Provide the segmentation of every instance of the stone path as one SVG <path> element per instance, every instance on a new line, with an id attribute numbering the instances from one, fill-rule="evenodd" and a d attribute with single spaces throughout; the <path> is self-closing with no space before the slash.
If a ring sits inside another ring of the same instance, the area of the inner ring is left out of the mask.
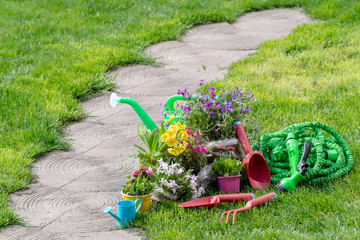
<path id="1" fill-rule="evenodd" d="M 109 94 L 84 102 L 84 108 L 89 117 L 78 123 L 69 124 L 66 132 L 73 141 L 73 146 L 70 152 L 52 152 L 38 160 L 33 166 L 36 183 L 31 185 L 29 189 L 11 195 L 11 203 L 16 214 L 24 220 L 25 226 L 11 226 L 0 233 L 0 239 L 20 239 L 24 240 L 45 239 L 124 239 L 128 240 L 141 238 L 130 229 L 122 230 L 116 228 L 116 222 L 111 216 L 101 213 L 106 206 L 111 206 L 116 210 L 116 202 L 121 200 L 120 187 L 126 181 L 126 177 L 137 165 L 137 161 L 130 159 L 120 163 L 120 159 L 135 151 L 133 144 L 140 142 L 135 128 L 142 123 L 129 105 L 119 105 L 112 109 L 109 104 Z M 146 49 L 147 54 L 157 59 L 156 63 L 162 63 L 161 67 L 138 65 L 120 68 L 110 74 L 115 78 L 116 86 L 114 90 L 118 95 L 135 99 L 158 124 L 162 120 L 159 104 L 164 103 L 169 96 L 186 87 L 195 90 L 200 80 L 210 81 L 223 78 L 229 65 L 253 53 L 261 42 L 286 36 L 297 25 L 312 22 L 308 17 L 296 10 L 285 9 L 281 10 L 270 10 L 247 14 L 237 19 L 233 24 L 221 23 L 200 26 L 192 29 L 179 41 L 173 41 L 156 44 Z"/>

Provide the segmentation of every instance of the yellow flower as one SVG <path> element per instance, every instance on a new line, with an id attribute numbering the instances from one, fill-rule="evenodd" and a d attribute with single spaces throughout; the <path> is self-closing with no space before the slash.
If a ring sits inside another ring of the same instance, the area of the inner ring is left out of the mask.
<path id="1" fill-rule="evenodd" d="M 179 140 L 182 141 L 186 140 L 188 137 L 188 135 L 186 131 L 180 131 L 178 135 Z"/>
<path id="2" fill-rule="evenodd" d="M 181 153 L 185 151 L 186 147 L 185 146 L 180 144 L 180 146 L 179 144 L 177 148 L 179 152 L 180 153 Z"/>
<path id="3" fill-rule="evenodd" d="M 186 148 L 189 143 L 186 141 L 183 141 L 183 144 Z"/>
<path id="4" fill-rule="evenodd" d="M 176 146 L 178 143 L 178 142 L 175 138 L 171 138 L 167 140 L 167 145 L 170 147 Z"/>
<path id="5" fill-rule="evenodd" d="M 161 135 L 161 140 L 162 142 L 166 142 L 167 141 L 169 137 L 167 133 L 165 133 Z"/>
<path id="6" fill-rule="evenodd" d="M 169 148 L 168 151 L 170 154 L 175 156 L 179 155 L 179 152 L 176 150 L 172 148 Z"/>
<path id="7" fill-rule="evenodd" d="M 174 119 L 174 115 L 171 115 L 170 118 L 165 120 L 165 123 L 169 123 L 172 124 L 172 120 Z"/>
<path id="8" fill-rule="evenodd" d="M 173 131 L 177 132 L 180 128 L 178 125 L 172 125 L 169 127 L 169 131 Z"/>
<path id="9" fill-rule="evenodd" d="M 179 122 L 177 122 L 176 125 L 182 130 L 186 130 L 186 125 L 183 125 Z"/>
<path id="10" fill-rule="evenodd" d="M 166 133 L 168 134 L 168 138 L 176 138 L 176 135 L 177 131 L 171 130 L 169 129 Z"/>

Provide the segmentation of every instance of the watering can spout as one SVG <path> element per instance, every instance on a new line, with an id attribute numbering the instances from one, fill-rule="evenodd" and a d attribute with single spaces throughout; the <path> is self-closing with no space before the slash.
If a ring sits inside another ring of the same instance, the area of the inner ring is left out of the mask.
<path id="1" fill-rule="evenodd" d="M 152 131 L 157 128 L 158 128 L 156 124 L 154 122 L 149 116 L 138 103 L 134 100 L 130 98 L 120 97 L 115 93 L 112 93 L 110 97 L 110 104 L 112 107 L 116 107 L 118 103 L 125 103 L 129 105 L 134 109 L 136 113 L 144 124 L 146 128 Z"/>
<path id="2" fill-rule="evenodd" d="M 121 220 L 118 216 L 111 212 L 112 208 L 110 207 L 106 207 L 103 212 L 104 214 L 108 213 L 118 221 L 120 225 L 121 224 L 122 226 L 122 224 Z"/>
<path id="3" fill-rule="evenodd" d="M 121 101 L 121 97 L 119 97 L 116 93 L 112 93 L 110 97 L 110 103 L 111 107 L 115 108 L 120 101 Z"/>

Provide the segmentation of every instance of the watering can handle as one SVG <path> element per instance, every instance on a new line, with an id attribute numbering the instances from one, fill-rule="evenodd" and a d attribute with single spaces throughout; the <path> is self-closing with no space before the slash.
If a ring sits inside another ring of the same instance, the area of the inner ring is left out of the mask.
<path id="1" fill-rule="evenodd" d="M 174 95 L 170 97 L 169 97 L 166 102 L 165 105 L 164 112 L 169 111 L 174 112 L 175 110 L 175 109 L 174 105 L 176 101 L 179 101 L 190 100 L 182 95 Z M 197 97 L 194 95 L 192 95 L 191 98 L 193 100 L 195 100 Z"/>
<path id="2" fill-rule="evenodd" d="M 135 201 L 135 207 L 138 201 L 140 201 L 140 202 L 136 210 L 136 214 L 138 212 L 142 204 L 142 202 L 138 197 Z"/>

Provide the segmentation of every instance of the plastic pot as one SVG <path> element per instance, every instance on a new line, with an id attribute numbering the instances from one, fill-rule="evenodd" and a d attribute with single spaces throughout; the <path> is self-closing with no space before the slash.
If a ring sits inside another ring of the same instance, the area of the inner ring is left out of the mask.
<path id="1" fill-rule="evenodd" d="M 152 194 L 153 193 L 151 193 L 147 195 L 138 196 L 134 196 L 128 195 L 122 192 L 121 193 L 122 195 L 124 200 L 130 200 L 135 201 L 136 199 L 140 199 L 142 203 L 140 208 L 139 211 L 139 212 L 143 212 L 148 210 L 150 207 L 151 200 Z"/>
<path id="2" fill-rule="evenodd" d="M 219 186 L 221 190 L 225 193 L 235 192 L 239 192 L 240 190 L 240 179 L 241 175 L 234 175 L 236 176 L 218 177 L 217 178 L 218 186 Z"/>

